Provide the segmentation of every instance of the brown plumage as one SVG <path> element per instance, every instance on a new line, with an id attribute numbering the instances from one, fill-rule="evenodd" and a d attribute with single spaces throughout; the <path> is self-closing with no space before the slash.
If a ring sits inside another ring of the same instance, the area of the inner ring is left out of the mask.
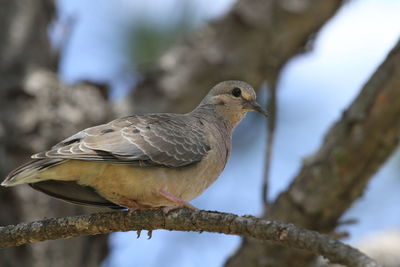
<path id="1" fill-rule="evenodd" d="M 190 206 L 187 202 L 198 196 L 217 178 L 224 168 L 230 152 L 232 131 L 248 111 L 254 110 L 266 114 L 255 101 L 256 96 L 252 87 L 246 83 L 238 81 L 224 81 L 214 87 L 195 110 L 186 114 L 155 114 L 135 115 L 117 119 L 106 124 L 88 128 L 62 141 L 47 151 L 32 155 L 33 160 L 11 172 L 3 182 L 2 186 L 13 186 L 26 183 L 36 189 L 54 197 L 78 204 L 102 206 L 117 208 L 129 207 L 134 209 Z"/>

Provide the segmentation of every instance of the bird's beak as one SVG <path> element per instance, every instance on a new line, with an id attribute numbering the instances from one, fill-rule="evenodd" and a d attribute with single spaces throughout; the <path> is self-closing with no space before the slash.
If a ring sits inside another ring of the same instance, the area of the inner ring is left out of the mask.
<path id="1" fill-rule="evenodd" d="M 267 117 L 268 117 L 268 113 L 254 100 L 250 101 L 246 101 L 243 105 L 243 108 L 251 110 L 256 111 Z"/>

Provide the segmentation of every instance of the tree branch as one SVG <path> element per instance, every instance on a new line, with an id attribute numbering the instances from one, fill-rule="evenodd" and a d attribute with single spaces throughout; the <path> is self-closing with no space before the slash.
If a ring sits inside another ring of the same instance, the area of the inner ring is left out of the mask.
<path id="1" fill-rule="evenodd" d="M 400 138 L 400 107 L 399 103 L 400 95 L 400 42 L 398 42 L 381 65 L 371 77 L 352 104 L 343 113 L 342 118 L 333 125 L 326 134 L 323 144 L 315 154 L 304 161 L 303 166 L 287 192 L 280 195 L 274 204 L 273 212 L 274 216 L 293 222 L 294 217 L 298 215 L 300 208 L 302 214 L 301 219 L 295 219 L 304 227 L 326 231 L 333 230 L 339 218 L 357 198 L 361 196 L 368 182 L 376 172 L 398 146 Z M 289 208 L 287 202 L 291 203 Z"/>
<path id="2" fill-rule="evenodd" d="M 332 17 L 345 1 L 341 0 L 325 0 L 289 1 L 273 0 L 269 1 L 251 0 L 238 0 L 231 10 L 223 17 L 210 23 L 190 37 L 187 41 L 176 46 L 163 56 L 154 72 L 145 74 L 143 81 L 134 91 L 126 106 L 127 113 L 142 112 L 186 112 L 196 106 L 214 84 L 223 80 L 237 79 L 246 81 L 257 88 L 266 80 L 270 84 L 274 84 L 282 67 L 289 59 L 311 47 L 310 40 L 323 24 Z"/>
<path id="3" fill-rule="evenodd" d="M 0 247 L 3 248 L 41 241 L 63 238 L 68 238 L 87 235 L 104 234 L 119 231 L 144 230 L 154 230 L 159 229 L 201 232 L 205 231 L 250 237 L 262 240 L 274 241 L 284 245 L 301 249 L 307 249 L 324 256 L 333 262 L 354 266 L 381 266 L 373 260 L 356 249 L 316 232 L 299 228 L 293 225 L 275 221 L 262 220 L 251 216 L 238 216 L 233 214 L 205 211 L 198 211 L 194 212 L 186 209 L 181 209 L 170 212 L 166 215 L 160 210 L 147 210 L 130 212 L 126 211 L 111 212 L 60 218 L 47 219 L 40 221 L 0 227 Z"/>
<path id="4" fill-rule="evenodd" d="M 361 196 L 370 179 L 398 146 L 400 129 L 400 41 L 391 52 L 365 85 L 358 96 L 344 113 L 341 119 L 333 125 L 326 135 L 323 144 L 315 154 L 304 161 L 303 166 L 287 191 L 283 192 L 272 205 L 268 216 L 274 219 L 294 223 L 299 226 L 323 232 L 332 232 L 338 224 L 338 220 L 356 199 Z M 288 259 L 286 264 L 282 263 L 278 266 L 291 266 L 296 253 L 283 252 L 281 248 L 267 244 L 260 244 L 251 240 L 242 244 L 237 254 L 228 261 L 227 267 L 242 266 L 242 261 L 255 261 L 267 254 L 280 259 Z M 308 263 L 312 256 L 304 261 Z M 281 253 L 285 253 L 284 258 Z"/>

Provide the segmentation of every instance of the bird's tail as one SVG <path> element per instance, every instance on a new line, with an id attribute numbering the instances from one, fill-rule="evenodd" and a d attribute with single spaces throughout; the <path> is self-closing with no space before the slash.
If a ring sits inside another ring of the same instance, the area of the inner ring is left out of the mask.
<path id="1" fill-rule="evenodd" d="M 32 183 L 43 181 L 44 180 L 40 178 L 39 173 L 44 170 L 48 168 L 52 167 L 66 160 L 63 159 L 51 159 L 45 158 L 43 159 L 36 159 L 29 162 L 19 167 L 11 172 L 1 184 L 1 186 L 9 187 L 14 186 L 21 184 Z"/>

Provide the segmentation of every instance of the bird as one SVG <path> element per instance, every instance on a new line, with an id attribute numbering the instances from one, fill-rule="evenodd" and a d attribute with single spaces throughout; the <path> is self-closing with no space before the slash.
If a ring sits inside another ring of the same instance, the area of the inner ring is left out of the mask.
<path id="1" fill-rule="evenodd" d="M 252 86 L 242 81 L 230 80 L 221 82 L 214 86 L 195 109 L 185 114 L 155 113 L 128 116 L 116 119 L 108 123 L 85 129 L 65 139 L 46 151 L 34 154 L 29 162 L 12 171 L 0 185 L 7 187 L 28 183 L 32 188 L 54 197 L 75 204 L 121 209 L 137 210 L 162 208 L 166 211 L 179 208 L 197 209 L 188 202 L 198 196 L 216 180 L 224 169 L 230 154 L 232 134 L 233 130 L 249 111 L 256 111 L 268 117 L 267 113 L 256 101 L 256 94 Z"/>

